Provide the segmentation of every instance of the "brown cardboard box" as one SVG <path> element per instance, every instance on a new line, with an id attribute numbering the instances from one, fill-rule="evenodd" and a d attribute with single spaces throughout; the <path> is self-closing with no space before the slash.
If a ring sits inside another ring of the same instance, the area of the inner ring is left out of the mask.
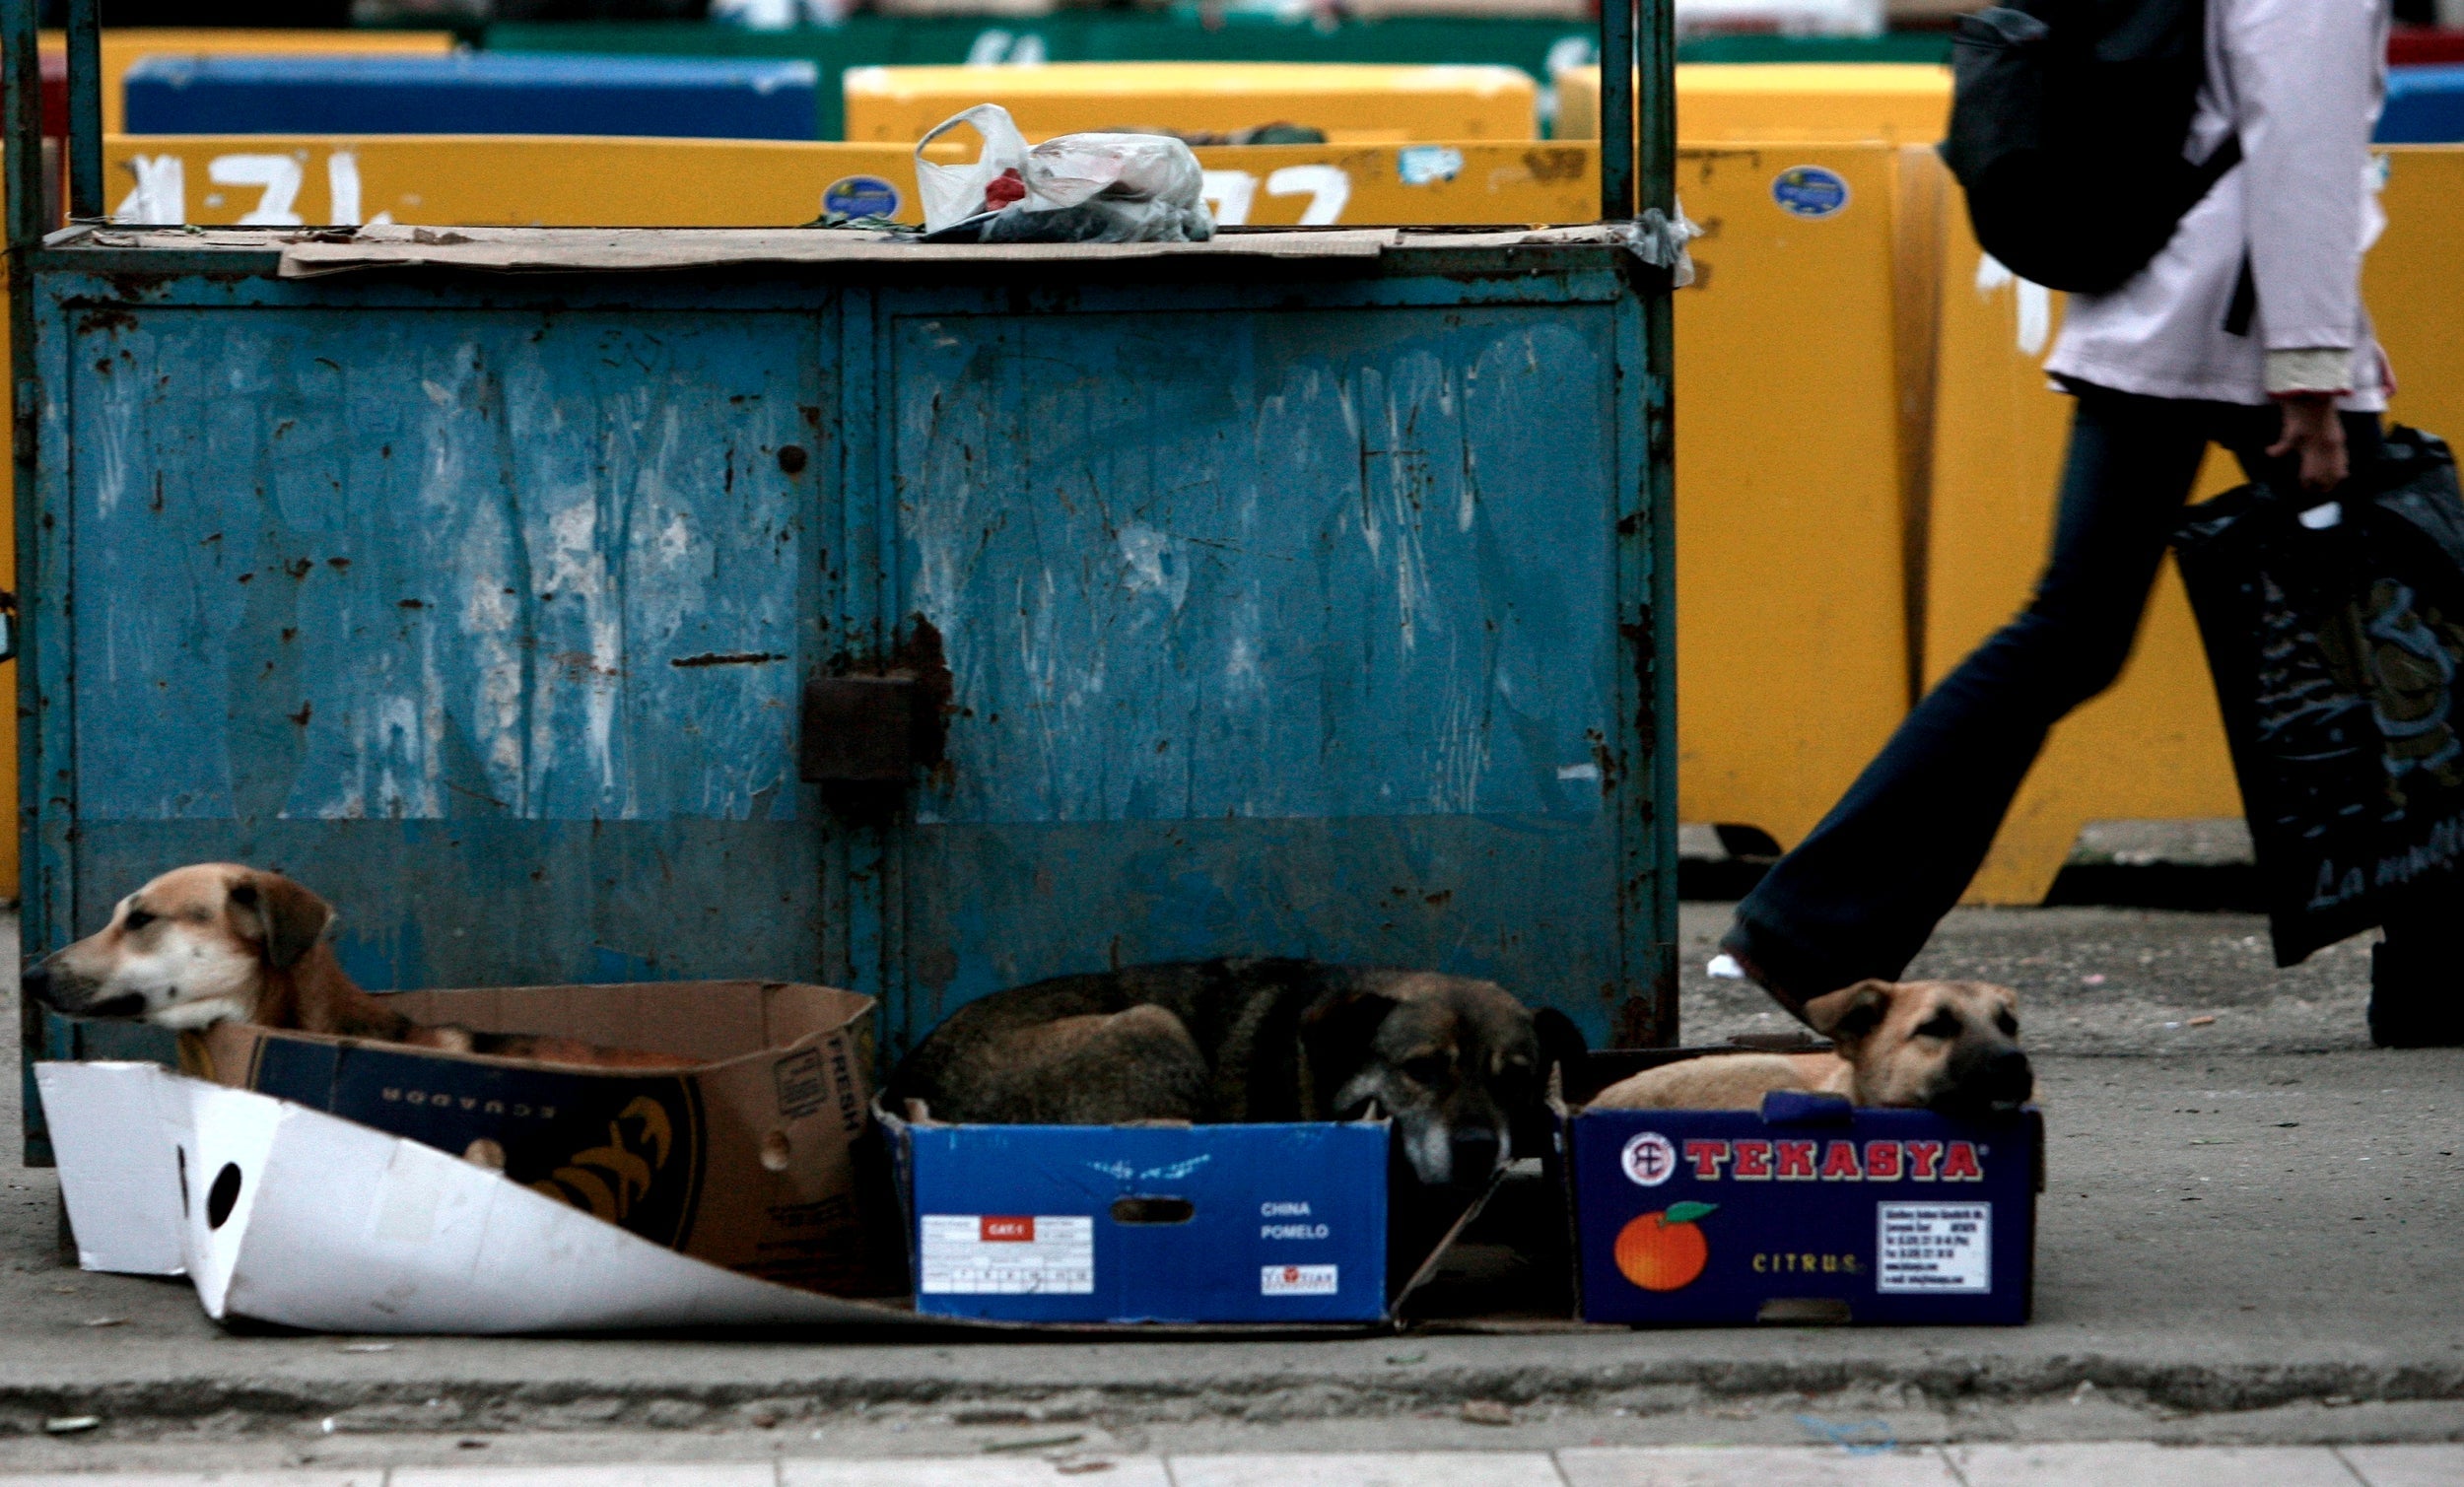
<path id="1" fill-rule="evenodd" d="M 665 1247 L 752 1276 L 841 1296 L 882 1296 L 903 1292 L 895 1213 L 867 1213 L 888 1200 L 886 1185 L 864 1181 L 877 1149 L 870 1133 L 871 999 L 847 991 L 809 984 L 735 980 L 412 991 L 387 999 L 417 1021 L 482 1031 L 562 1036 L 614 1047 L 680 1054 L 698 1062 L 682 1072 L 587 1069 L 232 1024 L 217 1025 L 183 1048 L 205 1078 L 279 1097 L 497 1168 L 518 1183 Z"/>

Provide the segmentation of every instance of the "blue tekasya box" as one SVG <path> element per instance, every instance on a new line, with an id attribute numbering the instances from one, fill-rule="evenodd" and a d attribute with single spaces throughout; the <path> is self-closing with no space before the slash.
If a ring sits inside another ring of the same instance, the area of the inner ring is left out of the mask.
<path id="1" fill-rule="evenodd" d="M 1386 1317 L 1389 1127 L 1386 1122 L 1227 1124 L 1187 1127 L 912 1125 L 877 1111 L 891 1144 L 907 1213 L 916 1309 L 931 1315 L 1022 1323 L 1366 1323 Z"/>
<path id="2" fill-rule="evenodd" d="M 1579 1113 L 1566 1121 L 1584 1320 L 1646 1325 L 1753 1323 L 1758 1320 L 1825 1320 L 1864 1323 L 2021 1323 L 2030 1312 L 2035 1202 L 2042 1150 L 2042 1119 L 2033 1108 L 1995 1123 L 1958 1121 L 1925 1111 L 1852 1108 L 1837 1097 L 1774 1094 L 1760 1111 L 1599 1111 Z"/>

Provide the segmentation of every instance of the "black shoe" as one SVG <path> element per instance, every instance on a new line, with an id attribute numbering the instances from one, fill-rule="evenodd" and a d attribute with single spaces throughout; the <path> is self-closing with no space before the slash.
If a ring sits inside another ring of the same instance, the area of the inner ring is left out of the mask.
<path id="1" fill-rule="evenodd" d="M 2396 948 L 2383 940 L 2373 947 L 2372 988 L 2367 1017 L 2372 1043 L 2380 1048 L 2403 1048 L 2464 1047 L 2464 957 L 2429 957 L 2408 947 Z"/>

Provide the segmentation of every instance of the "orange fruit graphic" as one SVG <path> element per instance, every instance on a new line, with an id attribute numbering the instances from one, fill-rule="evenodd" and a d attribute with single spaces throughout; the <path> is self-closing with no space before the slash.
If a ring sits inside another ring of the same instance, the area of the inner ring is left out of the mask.
<path id="1" fill-rule="evenodd" d="M 1638 1287 L 1652 1291 L 1673 1291 L 1688 1285 L 1702 1273 L 1708 1258 L 1708 1245 L 1696 1221 L 1714 1211 L 1717 1205 L 1686 1201 L 1637 1217 L 1625 1225 L 1614 1242 L 1613 1256 L 1618 1270 Z"/>

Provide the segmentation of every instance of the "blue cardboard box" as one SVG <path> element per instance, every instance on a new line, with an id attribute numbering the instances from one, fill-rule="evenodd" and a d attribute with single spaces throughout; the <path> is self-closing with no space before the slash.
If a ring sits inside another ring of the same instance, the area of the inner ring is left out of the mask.
<path id="1" fill-rule="evenodd" d="M 477 54 L 443 56 L 160 56 L 141 59 L 124 75 L 126 131 L 135 134 L 528 134 L 809 140 L 815 138 L 818 75 L 811 61 Z"/>
<path id="2" fill-rule="evenodd" d="M 1735 1324 L 1777 1320 L 1918 1324 L 2025 1322 L 2031 1308 L 2034 1218 L 2042 1156 L 2042 1119 L 2034 1108 L 1996 1124 L 1955 1120 L 1926 1111 L 1854 1108 L 1836 1097 L 1773 1094 L 1760 1111 L 1584 1111 L 1568 1118 L 1566 1147 L 1577 1235 L 1581 1315 L 1588 1321 L 1643 1325 Z"/>
<path id="3" fill-rule="evenodd" d="M 1026 1323 L 1372 1323 L 1386 1318 L 1390 1127 L 1385 1121 L 1241 1124 L 1159 1127 L 908 1124 L 876 1107 L 906 1204 L 916 1309 L 928 1315 Z"/>

